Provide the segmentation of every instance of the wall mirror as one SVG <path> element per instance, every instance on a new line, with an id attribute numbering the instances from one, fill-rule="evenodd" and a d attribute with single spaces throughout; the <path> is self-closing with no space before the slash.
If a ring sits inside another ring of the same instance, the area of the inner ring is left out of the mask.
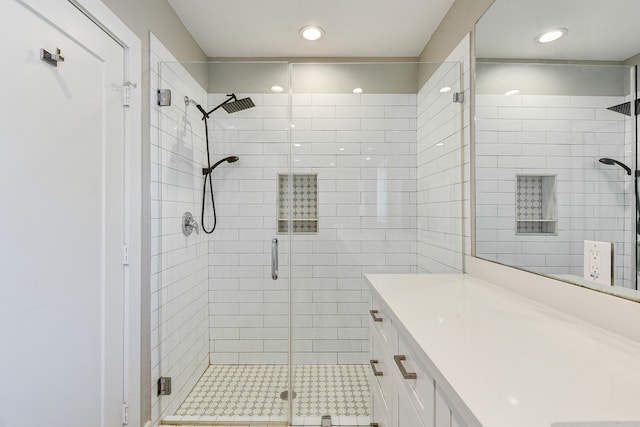
<path id="1" fill-rule="evenodd" d="M 637 225 L 638 212 L 637 153 L 638 114 L 637 67 L 640 57 L 640 27 L 636 22 L 640 12 L 638 0 L 496 0 L 476 24 L 475 139 L 475 256 L 481 258 L 639 301 L 637 265 L 638 252 Z M 613 269 L 606 265 L 611 254 Z M 605 243 L 596 247 L 593 241 Z"/>

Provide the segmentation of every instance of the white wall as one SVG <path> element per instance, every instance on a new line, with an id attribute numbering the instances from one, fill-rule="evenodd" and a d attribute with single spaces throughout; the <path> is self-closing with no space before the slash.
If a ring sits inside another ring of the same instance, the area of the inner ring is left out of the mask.
<path id="1" fill-rule="evenodd" d="M 201 169 L 205 159 L 204 128 L 199 114 L 193 105 L 186 107 L 183 101 L 185 95 L 204 105 L 206 101 L 206 93 L 158 40 L 152 34 L 151 41 L 151 147 L 151 236 L 152 265 L 151 272 L 151 309 L 152 419 L 155 423 L 162 415 L 171 414 L 184 399 L 208 364 L 207 286 L 208 280 L 208 251 L 206 234 L 186 236 L 182 234 L 181 219 L 184 212 L 189 211 L 199 220 Z M 156 107 L 156 92 L 158 88 L 171 89 L 173 97 L 172 107 Z M 171 377 L 173 390 L 170 396 L 157 397 L 157 379 L 162 376 Z"/>

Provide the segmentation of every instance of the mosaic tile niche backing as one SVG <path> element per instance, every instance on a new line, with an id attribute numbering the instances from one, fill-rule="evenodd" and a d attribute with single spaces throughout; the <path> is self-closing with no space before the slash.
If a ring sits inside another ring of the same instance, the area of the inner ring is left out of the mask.
<path id="1" fill-rule="evenodd" d="M 293 174 L 291 213 L 293 227 L 292 232 L 296 234 L 318 233 L 318 212 L 317 175 L 313 174 Z M 289 201 L 289 175 L 278 175 L 278 233 L 284 233 L 288 232 Z"/>
<path id="2" fill-rule="evenodd" d="M 549 176 L 517 175 L 516 198 L 516 202 L 517 234 L 553 234 L 556 232 L 555 195 L 555 177 Z"/>

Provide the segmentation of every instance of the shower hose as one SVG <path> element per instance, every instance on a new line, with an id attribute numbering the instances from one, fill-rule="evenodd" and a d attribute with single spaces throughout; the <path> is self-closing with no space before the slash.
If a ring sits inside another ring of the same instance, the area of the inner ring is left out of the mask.
<path id="1" fill-rule="evenodd" d="M 204 179 L 203 186 L 202 197 L 201 220 L 201 227 L 206 234 L 211 234 L 215 230 L 217 222 L 217 218 L 215 204 L 211 174 L 212 176 L 212 171 L 210 157 L 208 128 L 207 121 L 207 116 L 205 112 L 203 119 L 205 126 L 206 151 L 207 153 L 207 168 L 203 170 Z M 208 183 L 210 195 L 213 214 L 213 227 L 209 230 L 206 228 L 204 220 L 205 211 L 206 195 L 207 183 Z"/>

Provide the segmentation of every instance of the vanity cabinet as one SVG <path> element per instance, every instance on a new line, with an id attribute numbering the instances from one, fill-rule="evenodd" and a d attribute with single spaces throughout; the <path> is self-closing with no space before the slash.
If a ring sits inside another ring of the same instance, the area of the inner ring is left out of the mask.
<path id="1" fill-rule="evenodd" d="M 457 413 L 456 409 L 451 407 L 430 371 L 425 367 L 429 364 L 423 362 L 424 355 L 411 343 L 411 339 L 403 334 L 399 328 L 394 325 L 394 315 L 377 299 L 373 297 L 370 313 L 370 328 L 371 360 L 370 381 L 372 400 L 371 416 L 373 425 L 380 427 L 465 427 Z"/>
<path id="2" fill-rule="evenodd" d="M 371 386 L 373 400 L 372 421 L 382 427 L 534 427 L 575 424 L 572 421 L 599 422 L 612 420 L 605 425 L 617 425 L 621 421 L 640 424 L 640 406 L 637 401 L 640 390 L 640 343 L 608 333 L 602 329 L 523 297 L 476 277 L 465 274 L 401 275 L 367 275 L 372 295 L 370 325 L 372 363 Z"/>

